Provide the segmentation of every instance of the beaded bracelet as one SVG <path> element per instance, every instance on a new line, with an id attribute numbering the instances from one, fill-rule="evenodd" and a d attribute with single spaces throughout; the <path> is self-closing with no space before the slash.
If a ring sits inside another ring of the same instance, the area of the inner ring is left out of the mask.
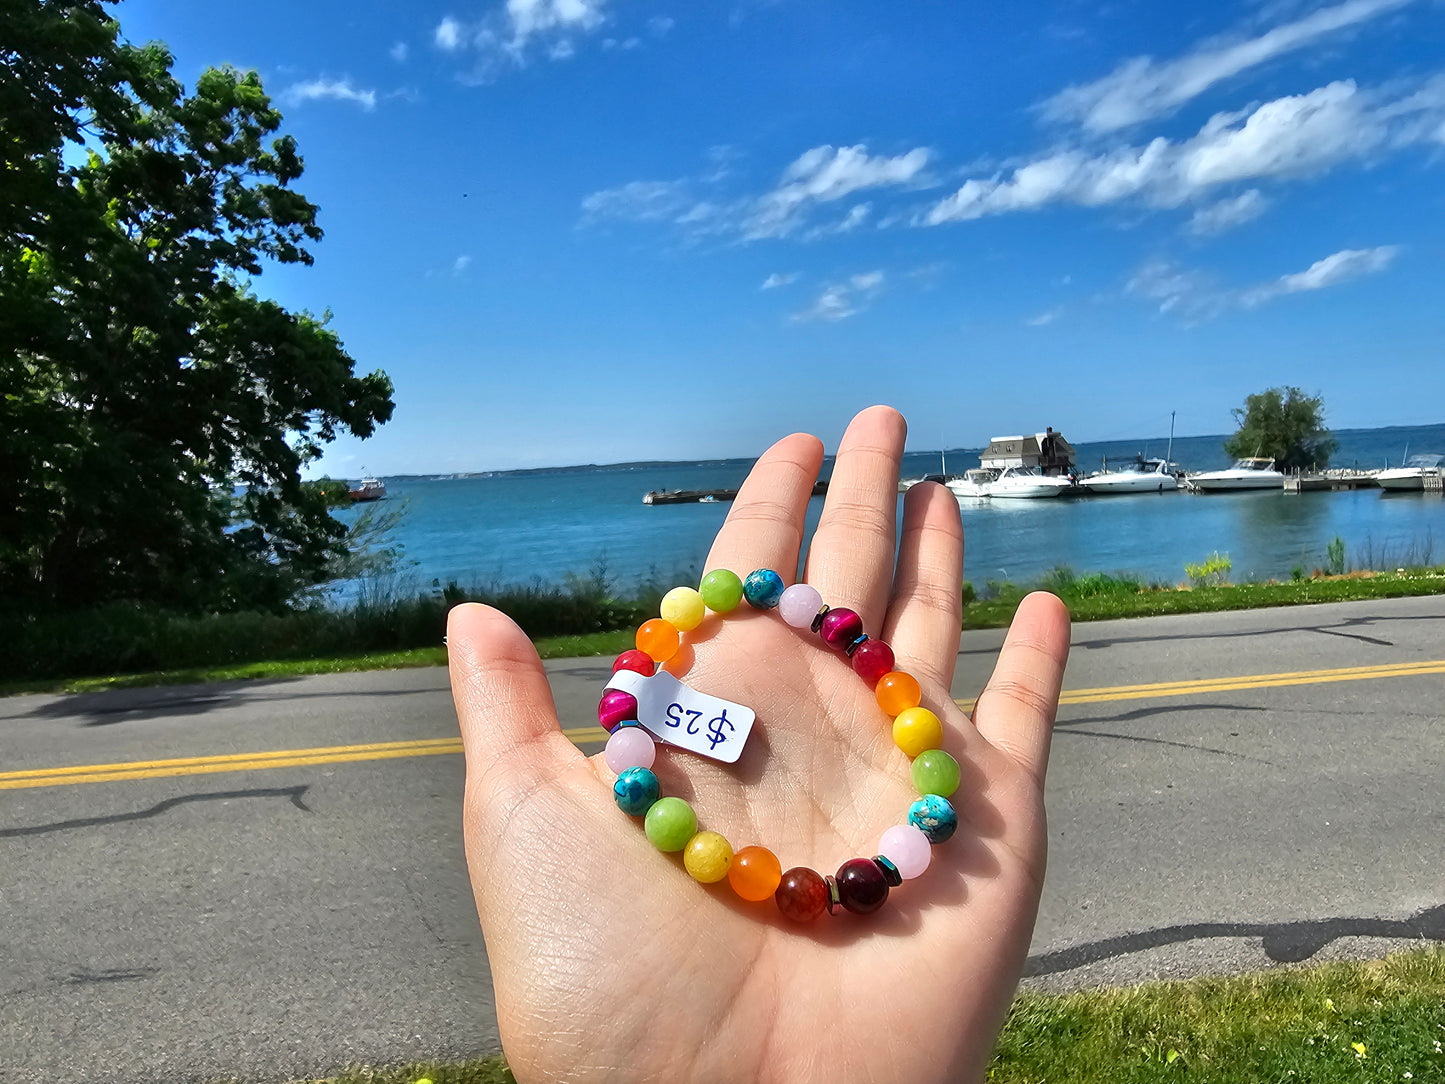
<path id="1" fill-rule="evenodd" d="M 921 690 L 917 679 L 894 668 L 894 653 L 886 643 L 864 635 L 861 617 L 851 609 L 825 606 L 818 591 L 805 583 L 786 587 L 778 572 L 760 568 L 742 579 L 728 569 L 709 571 L 698 588 L 675 587 L 662 598 L 659 617 L 645 622 L 636 633 L 636 650 L 625 651 L 613 664 L 613 674 L 629 669 L 648 679 L 680 650 L 682 634 L 699 626 L 709 609 L 722 615 L 735 610 L 744 598 L 754 610 L 776 609 L 787 625 L 817 633 L 826 645 L 846 655 L 856 673 L 873 687 L 878 705 L 893 719 L 894 742 L 912 759 L 911 778 L 921 797 L 911 805 L 906 823 L 889 828 L 882 835 L 876 857 L 849 859 L 831 877 L 801 866 L 784 871 L 777 856 L 764 846 L 747 846 L 735 851 L 717 831 L 699 831 L 696 813 L 684 799 L 662 796 L 654 765 L 657 742 L 638 722 L 638 700 L 631 693 L 610 687 L 599 702 L 599 723 L 611 733 L 604 754 L 609 767 L 619 774 L 613 787 L 617 804 L 627 815 L 644 818 L 646 837 L 662 852 L 682 851 L 686 872 L 705 885 L 727 879 L 736 895 L 754 903 L 772 897 L 787 918 L 804 923 L 826 912 L 868 914 L 883 906 L 891 889 L 922 874 L 930 864 L 931 846 L 948 840 L 957 829 L 957 816 L 948 798 L 960 784 L 958 761 L 939 748 L 944 733 L 938 715 L 920 705 Z"/>

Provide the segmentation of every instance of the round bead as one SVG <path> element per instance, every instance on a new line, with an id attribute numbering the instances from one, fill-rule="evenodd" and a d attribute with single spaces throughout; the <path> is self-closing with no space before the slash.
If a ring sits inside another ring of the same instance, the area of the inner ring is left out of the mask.
<path id="1" fill-rule="evenodd" d="M 713 884 L 727 877 L 734 853 L 727 840 L 717 832 L 703 831 L 695 834 L 686 844 L 683 855 L 684 865 L 688 874 L 700 883 Z"/>
<path id="2" fill-rule="evenodd" d="M 633 649 L 624 652 L 615 659 L 612 669 L 614 674 L 621 670 L 627 670 L 636 672 L 646 676 L 651 676 L 655 673 L 656 665 L 653 659 L 643 651 Z"/>
<path id="3" fill-rule="evenodd" d="M 851 663 L 856 673 L 871 687 L 875 687 L 883 676 L 893 671 L 895 660 L 894 652 L 888 644 L 879 640 L 870 639 L 857 646 L 851 657 Z"/>
<path id="4" fill-rule="evenodd" d="M 827 645 L 841 651 L 851 645 L 863 632 L 863 620 L 856 612 L 844 607 L 836 607 L 830 609 L 822 618 L 819 631 L 820 636 Z"/>
<path id="5" fill-rule="evenodd" d="M 691 587 L 682 586 L 671 589 L 661 600 L 659 615 L 681 632 L 686 632 L 696 628 L 702 621 L 706 613 L 706 607 L 702 595 Z"/>
<path id="6" fill-rule="evenodd" d="M 759 846 L 748 846 L 737 851 L 728 870 L 728 877 L 731 887 L 740 898 L 752 902 L 765 900 L 776 892 L 781 882 L 782 870 L 778 858 L 767 848 Z"/>
<path id="7" fill-rule="evenodd" d="M 855 858 L 846 862 L 838 869 L 835 879 L 841 904 L 847 910 L 856 914 L 867 914 L 879 909 L 887 900 L 889 888 L 885 872 L 869 858 Z"/>
<path id="8" fill-rule="evenodd" d="M 637 718 L 638 703 L 635 697 L 631 694 L 619 689 L 609 689 L 604 691 L 598 706 L 598 716 L 599 724 L 609 731 L 615 729 L 621 721 Z"/>
<path id="9" fill-rule="evenodd" d="M 743 585 L 741 579 L 734 573 L 725 569 L 715 569 L 704 576 L 700 585 L 700 594 L 707 607 L 719 613 L 728 613 L 735 609 L 743 598 Z"/>
<path id="10" fill-rule="evenodd" d="M 668 621 L 656 617 L 644 623 L 639 628 L 635 637 L 637 648 L 659 663 L 665 662 L 676 653 L 680 645 L 680 634 L 677 628 Z"/>
<path id="11" fill-rule="evenodd" d="M 960 768 L 958 762 L 949 754 L 940 749 L 931 749 L 920 753 L 911 765 L 911 777 L 914 785 L 920 794 L 934 794 L 946 798 L 953 794 L 960 784 Z"/>
<path id="12" fill-rule="evenodd" d="M 780 615 L 788 626 L 796 628 L 809 628 L 813 620 L 823 605 L 821 596 L 817 590 L 810 585 L 798 583 L 786 588 L 780 598 L 778 607 Z"/>
<path id="13" fill-rule="evenodd" d="M 882 676 L 876 684 L 875 693 L 878 704 L 889 716 L 896 716 L 901 712 L 909 708 L 918 706 L 921 701 L 921 689 L 917 680 L 910 675 L 900 671 L 893 671 Z"/>
<path id="14" fill-rule="evenodd" d="M 931 846 L 929 837 L 918 827 L 911 823 L 891 827 L 883 833 L 879 843 L 879 852 L 895 864 L 904 880 L 910 880 L 919 876 L 927 869 L 931 859 Z"/>
<path id="15" fill-rule="evenodd" d="M 943 731 L 941 722 L 935 713 L 923 707 L 912 707 L 900 712 L 894 720 L 893 735 L 896 745 L 909 757 L 916 757 L 927 750 L 937 748 L 942 741 Z"/>
<path id="16" fill-rule="evenodd" d="M 951 838 L 957 829 L 957 814 L 947 799 L 931 794 L 920 797 L 910 806 L 908 823 L 921 830 L 931 844 L 939 844 Z"/>
<path id="17" fill-rule="evenodd" d="M 816 872 L 806 867 L 795 867 L 782 874 L 779 886 L 775 894 L 775 900 L 780 912 L 786 917 L 796 922 L 810 922 L 820 916 L 829 907 L 829 890 L 824 878 Z"/>
<path id="18" fill-rule="evenodd" d="M 750 573 L 743 581 L 744 598 L 754 609 L 765 610 L 777 607 L 786 585 L 779 573 L 770 569 L 759 569 Z"/>
<path id="19" fill-rule="evenodd" d="M 660 784 L 655 774 L 647 768 L 635 767 L 621 772 L 614 784 L 614 797 L 619 807 L 630 816 L 643 816 L 658 801 L 660 793 Z"/>
<path id="20" fill-rule="evenodd" d="M 645 831 L 648 838 L 657 849 L 666 852 L 674 852 L 682 850 L 697 831 L 697 819 L 692 807 L 685 801 L 676 797 L 659 798 L 647 811 L 645 821 Z"/>
<path id="21" fill-rule="evenodd" d="M 655 744 L 649 733 L 639 726 L 619 727 L 611 735 L 605 747 L 604 756 L 609 768 L 619 774 L 631 768 L 651 769 L 655 759 Z"/>

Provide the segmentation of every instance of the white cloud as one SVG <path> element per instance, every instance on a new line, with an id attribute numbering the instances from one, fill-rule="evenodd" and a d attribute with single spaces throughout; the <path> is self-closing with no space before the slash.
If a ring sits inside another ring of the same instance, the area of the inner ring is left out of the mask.
<path id="1" fill-rule="evenodd" d="M 759 199 L 742 231 L 749 240 L 785 236 L 796 229 L 813 204 L 835 200 L 864 189 L 920 183 L 931 153 L 925 148 L 917 148 L 897 157 L 869 156 L 866 146 L 861 144 L 849 147 L 818 146 L 806 151 L 785 170 L 777 186 Z"/>
<path id="2" fill-rule="evenodd" d="M 409 56 L 409 45 L 405 42 L 397 42 L 389 49 L 389 54 L 392 60 L 398 63 L 402 63 L 406 62 Z"/>
<path id="3" fill-rule="evenodd" d="M 1222 200 L 1197 210 L 1192 216 L 1188 225 L 1189 232 L 1202 236 L 1220 233 L 1259 217 L 1269 205 L 1258 189 L 1250 189 L 1237 196 Z"/>
<path id="4" fill-rule="evenodd" d="M 685 181 L 634 181 L 620 186 L 595 192 L 584 198 L 582 205 L 584 221 L 593 222 L 608 219 L 638 222 L 681 221 L 689 214 L 696 214 L 699 204 L 689 193 L 689 184 Z"/>
<path id="5" fill-rule="evenodd" d="M 762 290 L 768 290 L 783 287 L 791 284 L 800 278 L 801 273 L 796 272 L 788 273 L 772 273 L 765 279 L 760 288 Z"/>
<path id="6" fill-rule="evenodd" d="M 459 275 L 466 271 L 472 262 L 472 256 L 468 255 L 462 255 L 457 257 L 453 264 L 453 275 Z"/>
<path id="7" fill-rule="evenodd" d="M 458 51 L 463 46 L 466 35 L 462 24 L 452 16 L 448 15 L 439 23 L 434 32 L 434 40 L 436 45 L 445 51 L 452 52 Z"/>
<path id="8" fill-rule="evenodd" d="M 1181 57 L 1161 62 L 1149 57 L 1133 57 L 1096 82 L 1066 88 L 1043 103 L 1040 110 L 1051 119 L 1076 123 L 1095 134 L 1112 132 L 1169 113 L 1219 83 L 1273 59 L 1302 48 L 1326 36 L 1405 6 L 1413 0 L 1345 0 L 1250 38 L 1208 41 Z"/>
<path id="9" fill-rule="evenodd" d="M 1041 327 L 1046 326 L 1058 320 L 1063 314 L 1063 307 L 1057 307 L 1028 318 L 1024 323 L 1030 327 Z"/>
<path id="10" fill-rule="evenodd" d="M 369 111 L 375 108 L 377 93 L 373 90 L 354 87 L 349 79 L 333 80 L 321 78 L 291 85 L 280 92 L 278 98 L 284 103 L 297 105 L 310 101 L 327 99 L 352 102 Z"/>
<path id="11" fill-rule="evenodd" d="M 855 274 L 843 282 L 826 285 L 809 307 L 792 315 L 791 319 L 796 322 L 811 322 L 815 321 L 836 322 L 857 314 L 867 308 L 883 290 L 885 275 L 881 270 Z"/>
<path id="12" fill-rule="evenodd" d="M 594 32 L 607 22 L 606 0 L 508 0 L 474 23 L 463 23 L 448 14 L 436 27 L 433 37 L 437 46 L 447 52 L 477 51 L 479 65 L 475 77 L 479 81 L 488 81 L 498 75 L 503 68 L 524 66 L 534 49 L 554 60 L 565 60 L 575 55 L 578 38 Z M 616 46 L 628 48 L 633 40 L 608 39 Z"/>
<path id="13" fill-rule="evenodd" d="M 865 223 L 869 217 L 872 206 L 869 202 L 853 206 L 842 218 L 832 222 L 821 224 L 810 229 L 804 235 L 805 240 L 813 240 L 827 236 L 843 234 L 852 232 Z"/>
<path id="14" fill-rule="evenodd" d="M 1290 294 L 1322 289 L 1385 270 L 1400 252 L 1400 246 L 1386 245 L 1368 249 L 1342 250 L 1315 262 L 1304 271 L 1285 275 L 1274 281 L 1242 292 L 1239 303 L 1247 307 L 1252 307 L 1274 298 Z"/>
<path id="15" fill-rule="evenodd" d="M 649 18 L 647 24 L 649 32 L 660 38 L 668 34 L 675 26 L 675 19 L 667 16 L 656 16 Z"/>

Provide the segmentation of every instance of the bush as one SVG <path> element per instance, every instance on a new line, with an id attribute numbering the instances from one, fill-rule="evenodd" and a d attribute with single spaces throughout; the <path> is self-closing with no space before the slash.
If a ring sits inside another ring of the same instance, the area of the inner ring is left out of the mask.
<path id="1" fill-rule="evenodd" d="M 1185 564 L 1185 572 L 1196 587 L 1218 586 L 1227 583 L 1232 566 L 1232 562 L 1229 556 L 1215 551 L 1203 563 Z"/>
<path id="2" fill-rule="evenodd" d="M 1345 543 L 1341 537 L 1337 536 L 1326 546 L 1327 572 L 1331 575 L 1342 575 L 1345 571 L 1346 564 L 1345 549 Z"/>

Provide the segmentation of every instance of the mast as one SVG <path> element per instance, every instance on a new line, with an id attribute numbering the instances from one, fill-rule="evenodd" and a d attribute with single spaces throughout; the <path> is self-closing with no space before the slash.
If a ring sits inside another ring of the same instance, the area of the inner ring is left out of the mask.
<path id="1" fill-rule="evenodd" d="M 1164 473 L 1172 473 L 1172 441 L 1174 433 L 1176 411 L 1171 411 L 1171 426 L 1168 447 L 1164 468 Z"/>

